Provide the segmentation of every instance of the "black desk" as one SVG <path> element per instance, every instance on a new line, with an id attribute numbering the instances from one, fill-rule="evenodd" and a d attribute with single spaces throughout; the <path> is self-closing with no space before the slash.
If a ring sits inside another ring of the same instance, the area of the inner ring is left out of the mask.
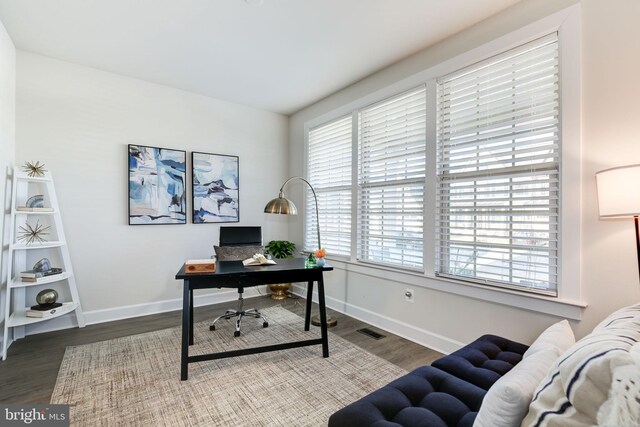
<path id="1" fill-rule="evenodd" d="M 277 265 L 244 267 L 241 261 L 221 261 L 217 263 L 216 273 L 194 273 L 186 274 L 184 264 L 175 277 L 179 280 L 184 280 L 183 295 L 182 330 L 181 365 L 181 380 L 188 380 L 188 363 L 252 354 L 313 345 L 321 344 L 323 357 L 329 356 L 323 276 L 323 272 L 334 270 L 329 264 L 321 268 L 305 268 L 303 258 L 277 260 Z M 321 327 L 321 338 L 277 344 L 273 345 L 192 356 L 188 355 L 189 345 L 193 345 L 193 291 L 197 289 L 250 287 L 261 285 L 294 282 L 308 282 L 304 330 L 309 331 L 312 300 L 313 286 L 314 281 L 318 283 L 318 290 Z"/>

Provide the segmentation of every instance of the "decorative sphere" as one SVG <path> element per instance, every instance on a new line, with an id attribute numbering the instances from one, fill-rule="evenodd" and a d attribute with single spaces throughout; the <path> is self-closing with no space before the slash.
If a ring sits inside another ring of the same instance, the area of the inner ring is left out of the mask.
<path id="1" fill-rule="evenodd" d="M 36 302 L 41 305 L 47 305 L 52 304 L 56 302 L 58 298 L 58 294 L 55 290 L 51 289 L 45 289 L 38 293 L 36 297 Z"/>

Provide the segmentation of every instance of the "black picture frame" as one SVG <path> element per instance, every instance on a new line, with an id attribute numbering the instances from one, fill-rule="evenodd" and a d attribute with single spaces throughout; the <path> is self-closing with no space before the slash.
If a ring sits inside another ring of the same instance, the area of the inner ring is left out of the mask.
<path id="1" fill-rule="evenodd" d="M 135 144 L 129 144 L 127 151 L 128 177 L 128 225 L 156 225 L 187 224 L 186 186 L 186 151 L 173 149 Z"/>
<path id="2" fill-rule="evenodd" d="M 199 152 L 191 152 L 191 164 L 192 174 L 191 187 L 192 203 L 191 216 L 193 224 L 222 223 L 232 223 L 240 221 L 239 156 Z"/>

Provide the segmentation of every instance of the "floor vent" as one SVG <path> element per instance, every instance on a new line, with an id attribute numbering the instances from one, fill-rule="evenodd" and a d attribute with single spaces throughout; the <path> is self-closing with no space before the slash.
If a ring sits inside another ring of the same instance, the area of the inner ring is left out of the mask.
<path id="1" fill-rule="evenodd" d="M 359 329 L 356 331 L 361 333 L 377 340 L 381 339 L 385 337 L 385 335 L 380 334 L 372 330 L 367 328 L 362 328 L 364 329 Z"/>

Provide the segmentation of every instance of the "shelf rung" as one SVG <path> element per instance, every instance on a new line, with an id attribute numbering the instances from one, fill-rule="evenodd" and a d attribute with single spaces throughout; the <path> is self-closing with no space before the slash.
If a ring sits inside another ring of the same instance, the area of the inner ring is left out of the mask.
<path id="1" fill-rule="evenodd" d="M 16 215 L 53 215 L 57 213 L 57 211 L 26 211 L 16 210 L 12 212 L 12 213 Z"/>
<path id="2" fill-rule="evenodd" d="M 52 180 L 50 174 L 46 173 L 45 172 L 45 176 L 41 177 L 31 177 L 27 175 L 27 174 L 23 172 L 18 172 L 20 173 L 16 173 L 15 177 L 17 180 L 33 182 L 51 182 Z"/>
<path id="3" fill-rule="evenodd" d="M 53 283 L 71 278 L 72 274 L 67 272 L 63 272 L 63 273 L 45 277 L 35 282 L 22 281 L 20 277 L 17 277 L 12 280 L 9 285 L 12 288 L 20 288 L 25 287 L 36 286 L 44 284 Z"/>
<path id="4" fill-rule="evenodd" d="M 37 323 L 59 317 L 72 312 L 78 308 L 78 304 L 73 302 L 65 302 L 62 306 L 57 309 L 56 313 L 50 316 L 41 318 L 35 317 L 26 317 L 26 310 L 30 309 L 30 307 L 26 307 L 19 311 L 12 313 L 8 321 L 8 326 L 11 327 L 22 326 Z"/>
<path id="5" fill-rule="evenodd" d="M 12 249 L 17 250 L 41 249 L 53 248 L 63 246 L 67 243 L 59 241 L 49 241 L 44 243 L 34 243 L 30 244 L 20 243 L 16 243 L 12 245 Z"/>

